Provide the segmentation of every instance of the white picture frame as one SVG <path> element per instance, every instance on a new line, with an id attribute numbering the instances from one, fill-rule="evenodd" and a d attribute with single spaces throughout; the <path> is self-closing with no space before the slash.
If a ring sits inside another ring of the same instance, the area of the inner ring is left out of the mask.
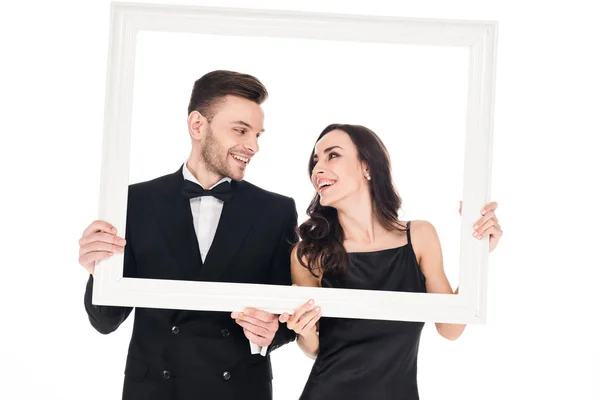
<path id="1" fill-rule="evenodd" d="M 238 311 L 250 306 L 274 313 L 290 312 L 311 298 L 322 308 L 323 316 L 329 317 L 479 324 L 485 323 L 488 256 L 488 241 L 474 239 L 472 226 L 480 217 L 480 209 L 490 201 L 493 113 L 498 22 L 378 17 L 328 14 L 127 3 L 112 3 L 106 93 L 99 218 L 113 224 L 119 232 L 125 232 L 129 173 L 129 159 L 136 39 L 138 31 L 178 32 L 334 40 L 376 43 L 399 43 L 419 45 L 454 46 L 466 48 L 470 54 L 465 142 L 459 277 L 460 293 L 452 295 L 246 284 L 123 278 L 123 254 L 117 254 L 99 263 L 95 270 L 92 303 L 99 305 L 217 311 Z"/>

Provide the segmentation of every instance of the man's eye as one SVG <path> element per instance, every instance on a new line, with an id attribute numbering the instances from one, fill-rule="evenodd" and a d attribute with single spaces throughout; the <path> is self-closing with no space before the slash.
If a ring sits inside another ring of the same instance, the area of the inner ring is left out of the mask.
<path id="1" fill-rule="evenodd" d="M 235 131 L 241 134 L 244 134 L 245 132 L 245 130 L 243 129 L 234 129 Z"/>

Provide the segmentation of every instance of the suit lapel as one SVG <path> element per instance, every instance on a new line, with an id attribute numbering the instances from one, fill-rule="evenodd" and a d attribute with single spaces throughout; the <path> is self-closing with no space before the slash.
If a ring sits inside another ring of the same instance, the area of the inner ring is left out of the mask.
<path id="1" fill-rule="evenodd" d="M 232 181 L 232 185 L 233 195 L 230 201 L 224 204 L 223 208 L 215 236 L 205 260 L 204 266 L 198 270 L 197 279 L 204 281 L 219 281 L 229 266 L 231 262 L 250 230 L 255 214 L 252 208 L 253 202 L 248 197 L 247 189 L 243 183 Z"/>
<path id="2" fill-rule="evenodd" d="M 164 189 L 160 195 L 155 197 L 156 201 L 154 205 L 159 223 L 163 231 L 165 239 L 179 265 L 180 273 L 173 272 L 168 274 L 174 279 L 192 280 L 196 270 L 202 269 L 202 261 L 194 228 L 191 210 L 189 200 L 182 195 L 182 187 L 184 180 L 181 169 L 167 178 Z"/>

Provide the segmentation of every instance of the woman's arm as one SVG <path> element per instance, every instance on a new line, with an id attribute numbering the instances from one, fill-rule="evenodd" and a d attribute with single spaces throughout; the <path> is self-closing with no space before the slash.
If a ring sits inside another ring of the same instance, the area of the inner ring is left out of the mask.
<path id="1" fill-rule="evenodd" d="M 318 321 L 321 315 L 319 307 L 314 308 L 311 299 L 291 315 L 285 313 L 281 315 L 280 322 L 287 322 L 288 328 L 293 330 L 298 334 L 297 341 L 299 346 L 306 355 L 314 360 L 317 357 L 319 350 Z M 297 256 L 297 244 L 291 252 L 291 273 L 293 285 L 319 287 L 320 285 L 320 279 L 312 275 L 309 270 L 301 265 Z"/>
<path id="2" fill-rule="evenodd" d="M 411 235 L 413 247 L 417 260 L 422 272 L 426 279 L 426 289 L 428 293 L 450 294 L 454 294 L 458 293 L 458 288 L 455 290 L 452 289 L 444 271 L 441 245 L 436 231 L 433 225 L 426 221 L 413 221 L 411 224 Z M 440 335 L 450 340 L 456 340 L 463 332 L 466 326 L 465 324 L 440 323 L 436 323 L 437 330 Z"/>

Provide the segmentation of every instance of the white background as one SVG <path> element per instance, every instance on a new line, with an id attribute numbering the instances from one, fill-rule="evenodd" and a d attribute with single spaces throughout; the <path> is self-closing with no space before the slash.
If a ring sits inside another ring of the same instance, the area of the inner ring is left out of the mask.
<path id="1" fill-rule="evenodd" d="M 132 121 L 129 182 L 134 183 L 174 172 L 189 155 L 190 140 L 187 128 L 187 108 L 194 81 L 206 73 L 218 69 L 241 71 L 257 76 L 267 87 L 269 98 L 263 105 L 265 116 L 265 132 L 259 139 L 259 152 L 249 165 L 245 179 L 259 186 L 295 198 L 301 224 L 306 218 L 305 211 L 314 193 L 307 172 L 308 161 L 317 137 L 326 126 L 333 122 L 356 123 L 369 127 L 379 135 L 391 154 L 393 177 L 403 201 L 402 219 L 427 219 L 434 223 L 445 249 L 449 275 L 458 284 L 460 218 L 457 209 L 462 193 L 463 164 L 469 56 L 467 48 L 421 46 L 190 34 L 140 32 L 137 40 Z"/>
<path id="2" fill-rule="evenodd" d="M 372 2 L 196 1 L 189 4 L 418 17 L 496 20 L 500 21 L 496 101 L 492 198 L 500 203 L 498 213 L 505 235 L 490 259 L 488 325 L 469 327 L 456 343 L 439 337 L 430 323 L 424 329 L 419 362 L 419 385 L 422 399 L 600 398 L 600 389 L 591 380 L 600 376 L 597 314 L 600 301 L 597 291 L 600 265 L 595 252 L 598 215 L 597 150 L 600 58 L 592 9 L 577 2 L 550 5 L 540 2 L 455 1 L 451 6 L 440 1 Z M 0 147 L 2 246 L 3 277 L 0 281 L 0 399 L 120 399 L 123 371 L 132 318 L 112 335 L 100 336 L 89 324 L 82 304 L 86 273 L 77 263 L 77 241 L 83 229 L 97 214 L 108 32 L 109 1 L 12 3 L 0 9 L 0 130 L 3 140 Z M 282 89 L 265 109 L 267 134 L 261 139 L 261 151 L 247 177 L 262 186 L 294 196 L 302 219 L 307 200 L 291 182 L 306 185 L 306 163 L 312 140 L 331 119 L 349 121 L 348 115 L 323 112 L 309 119 L 310 112 L 289 110 L 280 105 L 294 101 L 294 96 Z M 393 140 L 384 110 L 400 101 L 397 117 L 399 133 L 416 127 L 419 118 L 406 110 L 412 105 L 404 98 L 391 96 L 376 105 L 377 114 L 365 123 L 354 112 L 352 122 L 368 125 L 383 137 L 393 156 L 396 182 L 405 202 L 406 217 L 428 219 L 437 224 L 452 224 L 461 192 L 450 184 L 437 199 L 421 211 L 423 188 L 413 187 L 403 163 L 420 144 Z M 292 344 L 273 353 L 275 399 L 295 399 L 300 392 L 312 363 Z M 291 156 L 281 138 L 299 131 L 311 138 Z M 324 65 L 306 65 L 311 68 L 347 68 L 361 57 L 332 58 Z M 449 275 L 455 265 L 453 238 L 441 232 Z M 267 154 L 272 154 L 276 171 L 290 171 L 276 182 L 267 178 Z M 173 125 L 171 136 L 185 147 L 185 125 Z M 180 94 L 168 96 L 181 102 L 182 121 L 190 90 L 185 86 Z M 280 125 L 269 117 L 287 112 L 296 116 L 289 125 Z M 164 164 L 171 173 L 188 154 L 174 155 L 176 165 Z M 436 122 L 424 118 L 425 132 L 436 132 Z M 456 130 L 463 124 L 449 113 L 447 121 Z M 257 52 L 255 56 L 267 59 L 269 53 Z M 143 118 L 139 118 L 138 132 L 143 132 Z M 273 76 L 262 78 L 269 88 Z M 193 66 L 182 66 L 181 71 L 194 71 Z M 410 65 L 402 65 L 402 72 L 409 73 Z M 438 179 L 423 169 L 419 173 Z M 416 140 L 416 134 L 401 139 Z"/>

